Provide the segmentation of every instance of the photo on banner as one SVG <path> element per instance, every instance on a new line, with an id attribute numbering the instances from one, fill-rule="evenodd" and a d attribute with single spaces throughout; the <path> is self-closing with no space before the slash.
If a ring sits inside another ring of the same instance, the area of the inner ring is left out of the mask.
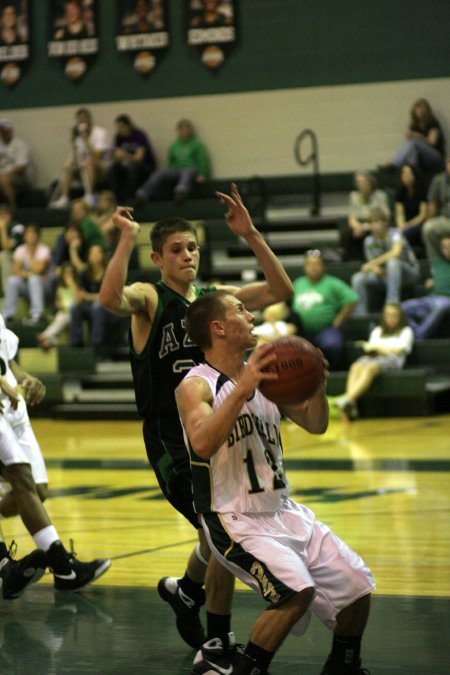
<path id="1" fill-rule="evenodd" d="M 168 16 L 168 0 L 118 0 L 118 19 L 116 41 L 117 50 L 128 54 L 132 61 L 135 69 L 138 73 L 145 76 L 151 73 L 169 45 Z"/>
<path id="2" fill-rule="evenodd" d="M 186 30 L 188 45 L 198 53 L 204 66 L 213 71 L 220 68 L 236 43 L 237 39 L 237 30 L 236 21 L 238 0 L 185 0 Z"/>
<path id="3" fill-rule="evenodd" d="M 98 40 L 97 31 L 98 19 L 97 0 L 50 0 L 49 7 L 49 30 L 48 53 L 49 57 L 60 59 L 64 64 L 65 73 L 70 80 L 77 81 L 83 77 L 98 51 Z"/>
<path id="4" fill-rule="evenodd" d="M 14 86 L 20 79 L 25 66 L 29 64 L 30 54 L 30 42 L 29 17 L 31 0 L 2 0 L 0 4 L 0 78 L 2 83 L 10 87 Z"/>

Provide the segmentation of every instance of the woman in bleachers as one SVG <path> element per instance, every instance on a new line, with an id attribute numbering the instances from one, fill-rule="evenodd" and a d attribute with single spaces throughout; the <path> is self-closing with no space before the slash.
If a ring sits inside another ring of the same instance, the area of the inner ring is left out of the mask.
<path id="1" fill-rule="evenodd" d="M 365 354 L 357 359 L 350 367 L 347 380 L 345 393 L 334 400 L 334 404 L 348 419 L 352 420 L 358 417 L 357 401 L 371 386 L 380 373 L 384 371 L 400 370 L 404 367 L 407 356 L 412 350 L 414 339 L 414 334 L 407 321 L 406 316 L 399 304 L 395 303 L 389 303 L 384 306 L 380 323 L 371 332 L 368 341 L 359 341 L 355 344 L 361 347 Z"/>
<path id="2" fill-rule="evenodd" d="M 422 226 L 426 219 L 427 213 L 426 195 L 421 175 L 415 167 L 409 164 L 405 164 L 400 168 L 399 177 L 399 187 L 396 193 L 395 200 L 395 215 L 396 225 L 402 232 L 404 236 L 414 248 L 416 252 L 424 252 L 422 238 Z"/>
<path id="3" fill-rule="evenodd" d="M 343 260 L 364 260 L 364 251 L 363 242 L 365 237 L 369 234 L 370 230 L 368 222 L 369 213 L 372 209 L 377 207 L 382 209 L 388 215 L 390 215 L 390 210 L 388 196 L 383 190 L 377 189 L 377 184 L 375 176 L 371 173 L 367 171 L 357 171 L 354 176 L 355 190 L 350 193 L 349 200 L 349 214 L 347 223 L 341 230 L 341 246 L 343 250 Z"/>
<path id="4" fill-rule="evenodd" d="M 431 177 L 444 169 L 445 147 L 445 141 L 442 128 L 433 111 L 429 102 L 423 98 L 419 98 L 413 103 L 410 113 L 410 122 L 405 133 L 406 140 L 401 146 L 390 163 L 379 167 L 384 170 L 397 170 L 405 163 L 411 164 L 429 177 Z"/>

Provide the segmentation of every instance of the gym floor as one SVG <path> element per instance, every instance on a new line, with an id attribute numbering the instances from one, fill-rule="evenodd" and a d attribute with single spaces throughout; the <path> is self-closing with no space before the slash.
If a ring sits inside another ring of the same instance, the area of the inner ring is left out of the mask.
<path id="1" fill-rule="evenodd" d="M 79 594 L 56 594 L 49 574 L 17 600 L 0 602 L 0 673 L 7 675 L 61 675 L 190 674 L 194 653 L 179 639 L 171 609 L 159 599 L 155 586 L 162 575 L 183 575 L 186 559 L 195 542 L 195 532 L 163 500 L 145 458 L 139 422 L 71 422 L 38 419 L 32 423 L 48 463 L 51 494 L 46 506 L 65 544 L 72 538 L 80 560 L 109 556 L 113 561 L 111 569 L 96 583 Z M 283 422 L 282 433 L 288 475 L 293 496 L 310 507 L 367 561 L 378 583 L 363 644 L 363 664 L 374 675 L 431 675 L 448 673 L 449 559 L 449 416 L 432 417 L 356 421 L 350 424 L 333 419 L 326 435 L 313 438 L 289 422 Z M 272 663 L 271 675 L 318 675 L 329 651 L 332 634 L 315 619 L 304 638 L 288 637 Z M 265 605 L 256 594 L 238 583 L 233 606 L 233 629 L 239 642 L 246 643 L 252 622 Z M 6 541 L 16 539 L 19 558 L 31 550 L 33 543 L 18 518 L 1 522 Z"/>

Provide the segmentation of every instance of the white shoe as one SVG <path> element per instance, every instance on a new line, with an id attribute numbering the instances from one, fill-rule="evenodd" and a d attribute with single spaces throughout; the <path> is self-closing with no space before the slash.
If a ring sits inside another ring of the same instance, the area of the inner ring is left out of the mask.
<path id="1" fill-rule="evenodd" d="M 66 209 L 69 205 L 69 200 L 67 196 L 63 195 L 62 194 L 59 198 L 50 202 L 49 207 L 51 209 Z"/>
<path id="2" fill-rule="evenodd" d="M 89 209 L 94 209 L 96 205 L 96 197 L 92 194 L 85 194 L 83 198 L 83 199 L 86 203 Z"/>

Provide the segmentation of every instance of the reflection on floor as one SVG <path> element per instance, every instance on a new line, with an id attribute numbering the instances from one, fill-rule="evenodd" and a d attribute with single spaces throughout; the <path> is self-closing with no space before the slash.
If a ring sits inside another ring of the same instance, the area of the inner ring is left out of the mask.
<path id="1" fill-rule="evenodd" d="M 32 423 L 48 462 L 51 496 L 46 505 L 64 542 L 73 537 L 80 559 L 112 557 L 112 569 L 81 595 L 55 595 L 48 575 L 16 601 L 0 601 L 0 675 L 190 675 L 194 655 L 179 639 L 170 607 L 161 602 L 155 590 L 159 578 L 168 574 L 182 575 L 196 536 L 192 527 L 165 502 L 146 461 L 139 422 L 73 422 L 38 420 Z M 448 675 L 449 670 L 447 627 L 450 607 L 449 520 L 450 489 L 449 416 L 427 418 L 361 420 L 349 426 L 333 420 L 325 436 L 312 437 L 285 420 L 282 429 L 286 466 L 294 498 L 307 504 L 349 544 L 360 553 L 374 572 L 377 588 L 363 648 L 364 665 L 375 675 Z M 329 651 L 331 634 L 315 620 L 302 639 L 288 638 L 271 666 L 271 675 L 318 675 Z M 257 596 L 238 583 L 233 609 L 233 627 L 239 642 L 246 642 L 251 624 L 263 606 Z M 26 554 L 33 545 L 19 518 L 1 521 L 6 541 L 17 540 L 19 558 Z"/>
<path id="2" fill-rule="evenodd" d="M 55 594 L 48 585 L 40 584 L 31 589 L 18 600 L 0 605 L 0 673 L 7 675 L 61 675 L 68 673 L 79 675 L 178 675 L 190 673 L 194 654 L 179 638 L 173 622 L 171 609 L 163 604 L 154 589 L 93 587 L 81 594 Z M 450 602 L 445 599 L 388 597 L 376 596 L 373 601 L 373 609 L 363 648 L 364 662 L 373 675 L 443 675 L 449 672 L 445 650 Z M 308 632 L 303 638 L 288 638 L 271 666 L 272 675 L 318 675 L 328 652 L 332 634 L 314 619 Z M 233 627 L 239 640 L 246 641 L 248 628 L 263 606 L 256 594 L 240 591 L 235 596 Z"/>

